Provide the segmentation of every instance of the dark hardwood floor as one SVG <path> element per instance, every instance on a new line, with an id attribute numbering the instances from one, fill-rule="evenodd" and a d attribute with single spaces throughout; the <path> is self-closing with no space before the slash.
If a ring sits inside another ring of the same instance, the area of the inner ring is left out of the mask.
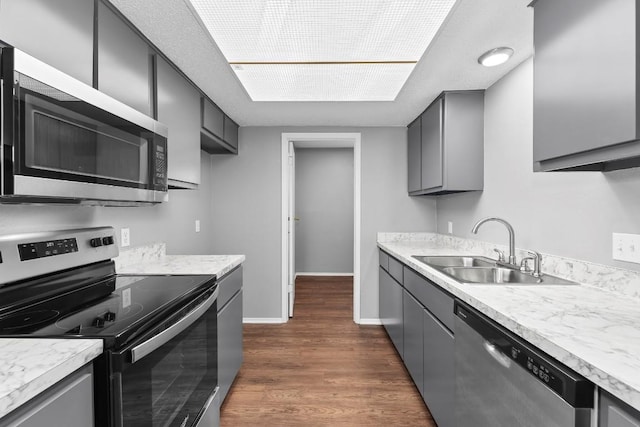
<path id="1" fill-rule="evenodd" d="M 307 278 L 298 278 L 296 289 L 296 302 L 293 319 L 282 325 L 244 325 L 244 364 L 221 410 L 221 427 L 253 426 L 416 426 L 437 427 L 386 334 L 382 326 L 359 326 L 352 321 L 352 281 L 351 277 L 329 278 Z"/>

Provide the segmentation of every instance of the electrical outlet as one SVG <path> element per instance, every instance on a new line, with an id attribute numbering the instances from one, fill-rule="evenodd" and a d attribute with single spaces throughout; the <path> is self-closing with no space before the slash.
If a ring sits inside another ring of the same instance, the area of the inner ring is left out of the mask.
<path id="1" fill-rule="evenodd" d="M 200 220 L 196 219 L 195 222 L 195 232 L 198 233 L 200 232 Z"/>
<path id="2" fill-rule="evenodd" d="M 448 221 L 448 233 L 451 234 L 453 233 L 453 225 L 452 221 Z"/>
<path id="3" fill-rule="evenodd" d="M 617 233 L 613 233 L 612 244 L 612 259 L 636 263 L 640 263 L 640 235 L 635 234 Z"/>
<path id="4" fill-rule="evenodd" d="M 121 247 L 128 247 L 130 244 L 130 229 L 128 228 L 122 228 L 121 231 Z"/>

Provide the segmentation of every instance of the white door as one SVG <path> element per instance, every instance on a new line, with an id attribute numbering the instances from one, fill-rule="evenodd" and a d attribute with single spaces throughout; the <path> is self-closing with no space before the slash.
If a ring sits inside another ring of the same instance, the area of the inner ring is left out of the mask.
<path id="1" fill-rule="evenodd" d="M 295 210 L 295 150 L 293 142 L 289 142 L 289 153 L 288 157 L 289 167 L 289 189 L 288 212 L 288 295 L 289 317 L 293 317 L 294 304 L 295 300 L 295 225 L 296 221 Z"/>

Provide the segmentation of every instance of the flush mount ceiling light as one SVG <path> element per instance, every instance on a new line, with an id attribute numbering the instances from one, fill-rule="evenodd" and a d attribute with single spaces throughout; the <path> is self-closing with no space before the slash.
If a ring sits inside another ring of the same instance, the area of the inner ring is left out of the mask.
<path id="1" fill-rule="evenodd" d="M 514 50 L 508 47 L 499 47 L 490 50 L 481 55 L 478 59 L 478 63 L 486 67 L 491 67 L 499 65 L 504 63 L 514 54 Z"/>
<path id="2" fill-rule="evenodd" d="M 253 101 L 390 101 L 394 100 L 455 4 L 455 0 L 200 0 L 184 0 L 189 2 L 193 11 L 218 46 Z"/>

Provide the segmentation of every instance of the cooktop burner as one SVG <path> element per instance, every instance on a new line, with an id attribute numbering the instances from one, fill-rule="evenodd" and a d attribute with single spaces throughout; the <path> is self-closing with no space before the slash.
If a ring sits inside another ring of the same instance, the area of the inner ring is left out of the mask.
<path id="1" fill-rule="evenodd" d="M 0 333 L 18 333 L 22 330 L 27 330 L 38 325 L 47 323 L 58 317 L 60 313 L 59 311 L 51 309 L 46 309 L 44 310 L 40 310 L 28 311 L 8 316 L 0 321 Z"/>

